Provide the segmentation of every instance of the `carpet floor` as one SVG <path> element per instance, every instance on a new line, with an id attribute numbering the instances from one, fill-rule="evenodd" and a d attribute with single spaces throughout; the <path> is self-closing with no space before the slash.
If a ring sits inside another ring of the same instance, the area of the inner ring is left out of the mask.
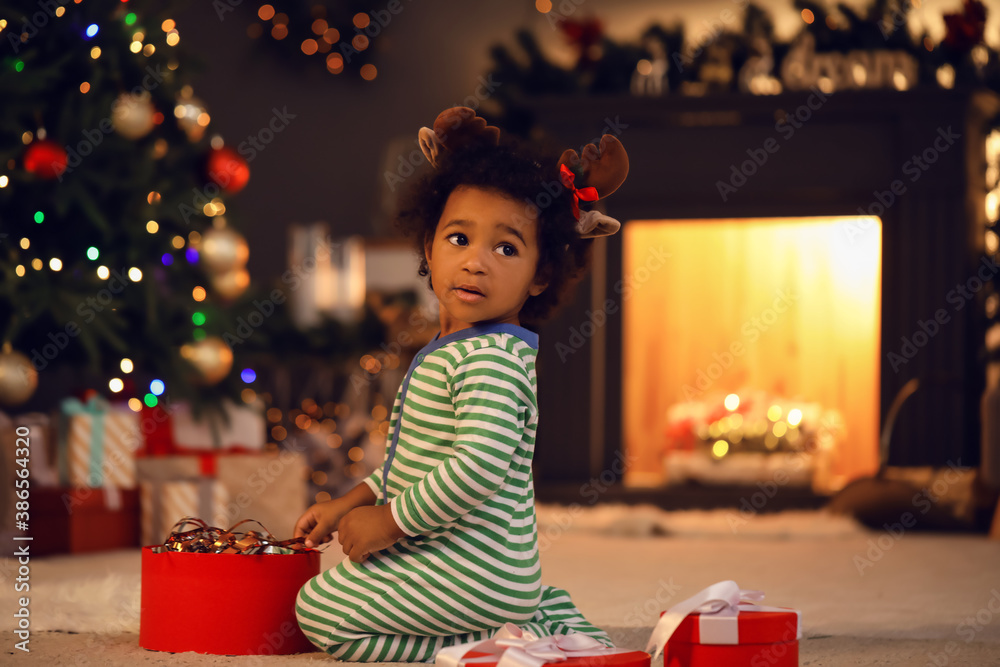
<path id="1" fill-rule="evenodd" d="M 642 650 L 660 611 L 717 581 L 731 578 L 745 588 L 765 591 L 765 603 L 801 609 L 804 636 L 800 646 L 800 665 L 1000 666 L 1000 542 L 973 535 L 870 531 L 848 520 L 813 511 L 744 517 L 732 512 L 663 512 L 649 508 L 609 508 L 575 511 L 549 505 L 539 508 L 540 545 L 544 582 L 568 590 L 577 605 L 592 622 L 608 630 L 619 646 Z M 138 549 L 92 554 L 31 559 L 31 653 L 16 650 L 12 611 L 15 595 L 4 592 L 0 621 L 0 663 L 29 662 L 50 665 L 275 665 L 332 660 L 320 653 L 270 657 L 233 657 L 149 652 L 138 647 L 140 562 Z M 12 559 L 2 559 L 0 568 L 4 589 L 13 590 L 16 569 Z M 333 566 L 341 557 L 331 549 L 323 555 L 323 567 Z M 197 590 L 182 594 L 188 604 L 198 604 Z"/>

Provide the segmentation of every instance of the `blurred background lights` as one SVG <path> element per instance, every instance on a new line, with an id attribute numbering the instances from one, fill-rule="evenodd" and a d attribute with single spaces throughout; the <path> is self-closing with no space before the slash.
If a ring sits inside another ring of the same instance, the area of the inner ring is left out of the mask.
<path id="1" fill-rule="evenodd" d="M 96 24 L 90 24 L 86 29 L 85 33 L 88 38 L 92 38 L 98 34 L 99 30 L 99 26 Z"/>
<path id="2" fill-rule="evenodd" d="M 172 254 L 168 253 L 164 253 L 161 257 L 161 261 L 164 266 L 171 266 L 174 260 Z"/>
<path id="3" fill-rule="evenodd" d="M 158 404 L 158 400 L 156 396 L 150 393 L 148 393 L 144 396 L 143 401 L 146 406 L 151 408 L 156 406 Z"/>
<path id="4" fill-rule="evenodd" d="M 124 386 L 123 381 L 119 378 L 112 378 L 109 382 L 109 388 L 111 392 L 117 393 L 123 390 Z"/>
<path id="5" fill-rule="evenodd" d="M 129 279 L 134 282 L 138 282 L 142 280 L 143 275 L 140 269 L 136 267 L 129 268 L 128 275 Z"/>
<path id="6" fill-rule="evenodd" d="M 256 379 L 256 374 L 254 370 L 250 368 L 244 368 L 241 373 L 241 379 L 246 383 L 253 383 Z"/>
<path id="7" fill-rule="evenodd" d="M 730 394 L 725 397 L 724 402 L 725 407 L 729 410 L 733 411 L 737 409 L 740 403 L 738 395 L 734 394 Z"/>
<path id="8" fill-rule="evenodd" d="M 92 246 L 87 249 L 86 255 L 88 259 L 93 260 L 98 259 L 99 255 L 99 251 L 96 247 Z"/>
<path id="9" fill-rule="evenodd" d="M 120 363 L 121 370 L 125 373 L 130 373 L 133 371 L 134 367 L 132 360 L 128 358 L 123 358 Z"/>
<path id="10" fill-rule="evenodd" d="M 717 440 L 712 446 L 712 453 L 714 457 L 718 458 L 722 458 L 728 453 L 729 449 L 729 443 L 724 440 Z"/>
<path id="11" fill-rule="evenodd" d="M 165 386 L 162 380 L 156 379 L 150 382 L 149 388 L 151 393 L 156 396 L 162 395 L 165 389 Z"/>
<path id="12" fill-rule="evenodd" d="M 206 316 L 202 312 L 198 311 L 192 314 L 192 322 L 197 326 L 201 326 L 205 324 L 206 320 Z"/>

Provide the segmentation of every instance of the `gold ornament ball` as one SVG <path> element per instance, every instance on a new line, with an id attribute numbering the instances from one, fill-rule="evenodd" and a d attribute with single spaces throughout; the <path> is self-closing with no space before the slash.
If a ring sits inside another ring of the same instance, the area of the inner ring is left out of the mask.
<path id="1" fill-rule="evenodd" d="M 244 237 L 234 230 L 227 227 L 221 229 L 215 228 L 210 229 L 202 235 L 199 252 L 206 269 L 214 273 L 223 273 L 242 268 L 247 263 L 249 255 L 248 245 Z"/>
<path id="2" fill-rule="evenodd" d="M 118 96 L 112 106 L 112 124 L 116 131 L 126 138 L 134 140 L 144 137 L 152 130 L 155 124 L 155 111 L 148 91 L 138 94 L 124 93 Z"/>
<path id="3" fill-rule="evenodd" d="M 38 381 L 37 371 L 25 355 L 12 349 L 6 344 L 0 354 L 0 404 L 8 406 L 14 406 L 22 404 L 32 396 L 37 387 Z"/>
<path id="4" fill-rule="evenodd" d="M 185 133 L 189 140 L 194 143 L 198 142 L 204 135 L 210 118 L 203 102 L 199 99 L 190 95 L 182 95 L 175 106 L 174 113 L 179 126 Z"/>
<path id="5" fill-rule="evenodd" d="M 214 293 L 226 300 L 231 300 L 240 296 L 249 287 L 250 281 L 250 274 L 243 268 L 237 268 L 224 272 L 213 275 L 211 279 Z"/>
<path id="6" fill-rule="evenodd" d="M 198 372 L 197 383 L 205 385 L 212 385 L 216 384 L 226 377 L 232 368 L 233 360 L 233 353 L 230 347 L 218 337 L 210 336 L 200 341 L 183 345 L 180 350 L 181 356 L 195 367 Z"/>

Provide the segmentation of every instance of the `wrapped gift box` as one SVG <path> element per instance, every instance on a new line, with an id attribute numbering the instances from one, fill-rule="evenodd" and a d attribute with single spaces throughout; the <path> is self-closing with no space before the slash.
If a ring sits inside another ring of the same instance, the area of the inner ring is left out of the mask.
<path id="1" fill-rule="evenodd" d="M 147 545 L 158 542 L 172 524 L 185 516 L 201 516 L 215 525 L 230 525 L 244 519 L 253 519 L 280 532 L 292 531 L 295 522 L 307 508 L 307 465 L 303 455 L 291 451 L 259 453 L 230 453 L 210 452 L 194 455 L 143 457 L 137 461 L 139 479 L 145 488 L 143 499 L 143 543 Z M 187 484 L 167 486 L 167 482 L 183 482 Z M 193 505 L 197 505 L 197 510 L 183 511 Z"/>
<path id="2" fill-rule="evenodd" d="M 172 446 L 171 453 L 189 453 L 193 450 L 224 450 L 260 451 L 264 449 L 267 439 L 267 426 L 265 417 L 261 406 L 239 405 L 228 401 L 223 404 L 225 415 L 203 415 L 196 419 L 191 406 L 185 403 L 173 403 L 167 413 L 170 422 L 167 427 Z"/>
<path id="3" fill-rule="evenodd" d="M 99 487 L 110 486 L 132 490 L 137 485 L 135 463 L 136 452 L 143 446 L 143 437 L 140 426 L 139 414 L 124 406 L 113 406 L 100 396 L 95 396 L 85 403 L 73 398 L 62 401 L 58 437 L 58 460 L 60 481 L 64 486 L 83 487 Z"/>
<path id="4" fill-rule="evenodd" d="M 172 526 L 183 518 L 191 516 L 203 517 L 214 525 L 228 525 L 227 511 L 229 506 L 230 498 L 225 488 L 214 479 L 206 478 L 195 479 L 142 481 L 140 485 L 140 517 L 142 544 L 147 545 L 162 543 L 169 533 Z"/>
<path id="5" fill-rule="evenodd" d="M 139 498 L 136 490 L 110 488 L 104 489 L 78 488 L 39 488 L 32 489 L 30 515 L 31 553 L 37 555 L 92 552 L 106 550 L 132 548 L 139 545 Z"/>
<path id="6" fill-rule="evenodd" d="M 263 555 L 154 552 L 149 546 L 142 549 L 142 572 L 139 646 L 150 650 L 176 652 L 193 651 L 199 653 L 226 655 L 262 655 L 298 653 L 316 650 L 298 628 L 294 608 L 299 589 L 320 571 L 320 553 L 314 550 L 291 554 L 273 554 Z"/>
<path id="7" fill-rule="evenodd" d="M 762 592 L 741 590 L 733 581 L 724 581 L 713 585 L 664 612 L 653 632 L 646 650 L 655 648 L 654 659 L 663 651 L 663 667 L 756 667 L 761 664 L 773 667 L 798 667 L 798 642 L 801 636 L 801 616 L 797 610 L 755 604 L 763 598 Z"/>
<path id="8" fill-rule="evenodd" d="M 693 614 L 685 618 L 668 643 L 664 655 L 664 667 L 711 667 L 719 665 L 730 667 L 755 667 L 762 664 L 771 667 L 798 667 L 798 616 L 794 610 L 780 611 L 741 611 L 738 617 L 725 618 L 712 615 Z M 735 624 L 736 634 L 731 631 Z"/>
<path id="9" fill-rule="evenodd" d="M 557 665 L 561 667 L 650 667 L 651 657 L 647 652 L 605 647 L 593 637 L 579 633 L 539 637 L 511 623 L 507 623 L 488 639 L 450 646 L 439 650 L 435 656 L 436 667 L 495 667 L 501 662 L 505 665 Z"/>

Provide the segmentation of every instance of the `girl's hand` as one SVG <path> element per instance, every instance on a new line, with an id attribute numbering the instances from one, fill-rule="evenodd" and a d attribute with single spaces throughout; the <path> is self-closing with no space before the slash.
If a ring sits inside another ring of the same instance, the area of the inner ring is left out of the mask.
<path id="1" fill-rule="evenodd" d="M 344 502 L 342 498 L 337 498 L 332 500 L 312 505 L 296 522 L 293 537 L 306 536 L 305 545 L 311 548 L 332 540 L 332 533 L 338 530 L 338 525 L 343 517 L 354 508 Z"/>
<path id="2" fill-rule="evenodd" d="M 312 505 L 296 522 L 293 537 L 306 536 L 305 545 L 311 548 L 323 543 L 331 541 L 333 532 L 338 530 L 338 526 L 342 518 L 354 508 L 367 505 L 373 505 L 376 501 L 376 496 L 364 482 L 359 484 L 342 496 L 328 501 Z"/>
<path id="3" fill-rule="evenodd" d="M 340 521 L 338 531 L 338 539 L 344 550 L 352 562 L 363 562 L 372 552 L 387 548 L 406 535 L 395 522 L 389 505 L 359 507 L 350 511 Z"/>

